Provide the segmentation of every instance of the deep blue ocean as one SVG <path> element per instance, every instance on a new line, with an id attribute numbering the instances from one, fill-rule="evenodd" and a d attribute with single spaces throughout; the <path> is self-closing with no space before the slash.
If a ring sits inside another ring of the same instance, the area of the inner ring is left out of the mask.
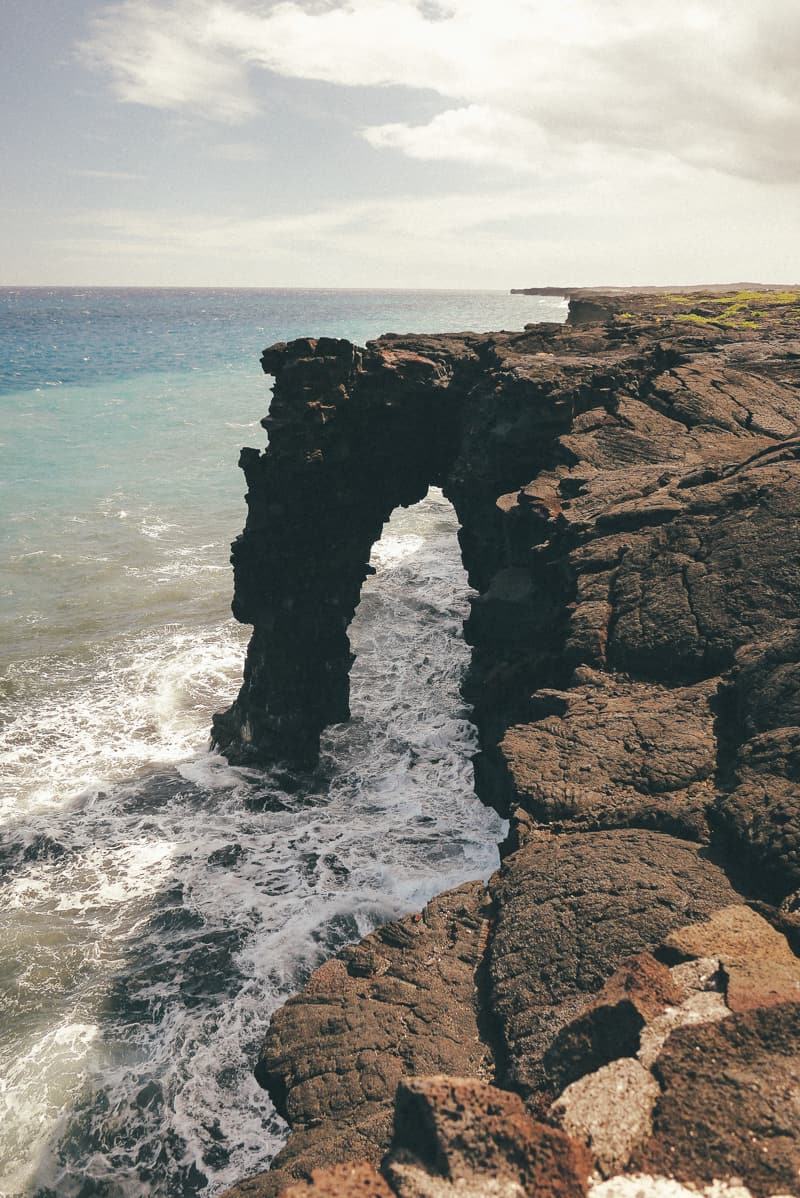
<path id="1" fill-rule="evenodd" d="M 235 464 L 242 444 L 262 447 L 270 390 L 258 360 L 265 345 L 299 336 L 344 336 L 361 343 L 384 332 L 482 331 L 565 317 L 559 300 L 493 292 L 0 288 L 0 530 L 3 552 L 0 617 L 0 1191 L 3 1198 L 118 1198 L 211 1196 L 268 1164 L 286 1131 L 251 1073 L 269 1015 L 322 960 L 378 923 L 420 907 L 434 893 L 495 868 L 501 824 L 472 794 L 473 730 L 458 690 L 468 654 L 460 633 L 469 594 L 459 560 L 454 513 L 440 493 L 393 515 L 373 553 L 377 574 L 367 583 L 353 626 L 352 721 L 326 733 L 319 770 L 300 779 L 233 768 L 207 749 L 210 718 L 237 694 L 248 631 L 231 620 L 229 544 L 244 524 L 244 481 Z"/>

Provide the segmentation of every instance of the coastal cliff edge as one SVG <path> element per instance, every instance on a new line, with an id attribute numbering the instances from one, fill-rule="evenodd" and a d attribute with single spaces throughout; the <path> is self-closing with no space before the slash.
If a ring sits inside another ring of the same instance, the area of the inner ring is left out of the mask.
<path id="1" fill-rule="evenodd" d="M 385 519 L 439 485 L 458 513 L 462 559 L 477 593 L 464 629 L 473 657 L 464 687 L 481 739 L 475 766 L 477 793 L 511 821 L 501 867 L 488 883 L 473 882 L 434 898 L 422 912 L 383 927 L 325 964 L 273 1018 L 256 1071 L 293 1131 L 270 1171 L 228 1190 L 228 1198 L 359 1194 L 418 1198 L 470 1193 L 680 1197 L 687 1185 L 723 1196 L 800 1194 L 800 291 L 574 294 L 567 325 L 533 324 L 521 332 L 383 337 L 362 347 L 334 339 L 304 339 L 265 350 L 263 367 L 275 380 L 267 451 L 243 450 L 249 517 L 233 548 L 236 617 L 254 626 L 241 693 L 214 722 L 214 742 L 235 763 L 313 763 L 324 726 L 348 718 L 349 626 Z"/>

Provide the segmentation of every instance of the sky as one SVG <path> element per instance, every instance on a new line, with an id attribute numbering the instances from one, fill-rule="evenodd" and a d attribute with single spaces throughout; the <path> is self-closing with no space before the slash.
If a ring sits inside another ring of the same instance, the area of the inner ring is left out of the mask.
<path id="1" fill-rule="evenodd" d="M 793 0 L 146 0 L 0 0 L 0 154 L 0 285 L 417 287 L 468 288 L 740 281 L 800 283 L 800 2 Z"/>

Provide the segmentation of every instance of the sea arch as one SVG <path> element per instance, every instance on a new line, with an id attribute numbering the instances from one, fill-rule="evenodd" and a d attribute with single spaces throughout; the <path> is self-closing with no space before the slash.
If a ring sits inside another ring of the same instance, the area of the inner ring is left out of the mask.
<path id="1" fill-rule="evenodd" d="M 302 339 L 273 346 L 263 354 L 262 366 L 276 380 L 270 414 L 262 422 L 270 434 L 267 450 L 244 449 L 239 460 L 247 481 L 248 516 L 244 530 L 233 544 L 234 589 L 233 612 L 237 619 L 253 626 L 240 693 L 230 709 L 214 717 L 213 743 L 236 763 L 314 762 L 322 728 L 349 718 L 349 673 L 353 658 L 347 633 L 370 567 L 370 554 L 394 508 L 418 503 L 432 486 L 440 487 L 457 512 L 462 559 L 472 585 L 483 591 L 503 560 L 496 525 L 498 493 L 523 485 L 548 459 L 554 432 L 565 431 L 571 415 L 538 403 L 530 387 L 499 388 L 491 342 L 470 333 L 451 337 L 385 337 L 362 348 L 340 339 Z M 547 434 L 530 440 L 532 419 Z"/>

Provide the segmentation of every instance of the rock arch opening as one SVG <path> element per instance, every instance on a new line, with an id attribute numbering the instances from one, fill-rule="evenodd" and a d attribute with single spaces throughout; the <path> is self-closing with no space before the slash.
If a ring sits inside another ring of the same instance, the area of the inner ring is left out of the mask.
<path id="1" fill-rule="evenodd" d="M 348 635 L 355 658 L 351 673 L 350 717 L 368 722 L 378 734 L 397 741 L 398 749 L 411 755 L 443 756 L 447 738 L 463 738 L 463 729 L 457 734 L 453 726 L 466 714 L 459 686 L 470 655 L 463 634 L 463 622 L 469 612 L 469 589 L 457 541 L 458 521 L 451 504 L 438 488 L 431 488 L 423 500 L 408 508 L 395 508 L 372 552 L 370 564 L 377 574 L 366 580 Z"/>

